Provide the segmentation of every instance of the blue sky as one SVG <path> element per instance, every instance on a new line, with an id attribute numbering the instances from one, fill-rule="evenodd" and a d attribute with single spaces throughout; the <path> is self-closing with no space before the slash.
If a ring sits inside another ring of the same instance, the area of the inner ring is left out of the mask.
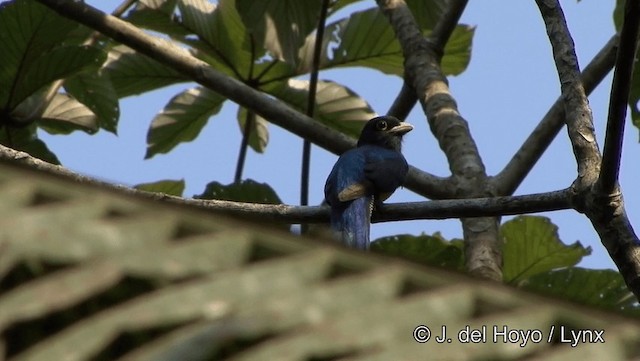
<path id="1" fill-rule="evenodd" d="M 467 119 L 489 174 L 493 175 L 500 171 L 559 95 L 559 83 L 542 19 L 533 1 L 486 1 L 471 1 L 462 18 L 462 22 L 476 27 L 471 62 L 465 73 L 450 79 L 451 91 L 458 103 L 461 114 Z M 146 135 L 151 119 L 174 94 L 194 84 L 182 84 L 139 96 L 122 99 L 118 136 L 103 132 L 93 136 L 78 132 L 68 136 L 53 136 L 43 133 L 42 138 L 69 169 L 115 183 L 129 185 L 166 179 L 186 179 L 186 197 L 201 193 L 207 183 L 214 180 L 224 183 L 232 183 L 241 138 L 236 119 L 236 107 L 229 102 L 218 116 L 212 117 L 196 141 L 179 145 L 172 153 L 144 160 Z M 270 141 L 264 155 L 249 151 L 243 177 L 271 184 L 286 204 L 298 204 L 301 140 L 274 125 L 270 125 Z M 562 2 L 581 66 L 585 66 L 614 33 L 612 17 L 614 1 Z M 576 177 L 576 164 L 565 130 L 563 130 L 515 194 L 551 191 L 568 187 Z M 367 100 L 378 113 L 385 114 L 401 86 L 401 79 L 374 71 L 354 68 L 321 72 L 320 78 L 337 81 L 350 87 Z M 410 164 L 437 175 L 448 176 L 448 165 L 428 127 L 421 108 L 417 106 L 408 119 L 416 128 L 405 137 L 404 152 Z M 581 266 L 593 268 L 615 268 L 588 219 L 574 210 L 545 213 L 558 226 L 560 238 L 567 244 L 577 241 L 593 248 L 593 254 L 582 261 Z M 637 196 L 638 188 L 632 176 L 633 163 L 638 157 L 638 131 L 627 122 L 621 177 L 628 215 L 633 222 L 640 219 L 640 201 Z M 440 232 L 447 238 L 460 238 L 463 233 L 459 221 L 409 221 L 372 225 L 372 238 L 403 233 L 414 234 Z M 322 202 L 324 181 L 336 159 L 335 155 L 314 146 L 312 153 L 310 204 Z M 590 97 L 599 145 L 602 150 L 611 79 L 610 75 Z M 387 202 L 419 201 L 423 199 L 404 188 L 396 192 Z M 92 0 L 88 3 L 110 12 L 120 2 Z M 376 6 L 374 1 L 364 1 L 345 10 L 350 10 Z"/>

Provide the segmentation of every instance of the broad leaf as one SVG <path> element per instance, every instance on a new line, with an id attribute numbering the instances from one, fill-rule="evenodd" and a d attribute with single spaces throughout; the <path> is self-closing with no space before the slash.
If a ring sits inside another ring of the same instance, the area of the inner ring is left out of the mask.
<path id="1" fill-rule="evenodd" d="M 524 281 L 523 286 L 524 288 L 568 299 L 585 304 L 633 313 L 639 315 L 640 309 L 636 298 L 628 289 L 620 273 L 612 270 L 595 270 L 576 267 L 564 269 L 537 274 Z"/>
<path id="2" fill-rule="evenodd" d="M 175 11 L 177 0 L 138 0 L 136 4 L 135 8 L 126 15 L 125 20 L 139 27 L 163 33 L 168 35 L 173 38 L 184 38 L 191 33 L 178 21 L 179 17 L 175 15 Z"/>
<path id="3" fill-rule="evenodd" d="M 248 178 L 240 183 L 232 183 L 228 185 L 224 185 L 215 181 L 208 184 L 203 194 L 194 196 L 194 198 L 201 199 L 213 199 L 266 204 L 281 204 L 282 202 L 274 190 L 267 183 L 259 183 Z"/>
<path id="4" fill-rule="evenodd" d="M 304 1 L 294 0 L 263 0 L 259 1 L 249 0 L 236 0 L 236 5 L 244 23 L 260 46 L 268 49 L 273 56 L 290 64 L 296 64 L 298 50 L 304 43 L 306 38 L 317 26 L 322 0 L 308 0 Z"/>
<path id="5" fill-rule="evenodd" d="M 64 88 L 76 99 L 87 106 L 98 118 L 98 125 L 102 128 L 115 134 L 117 129 L 117 124 L 119 117 L 119 107 L 118 98 L 116 93 L 109 78 L 101 71 L 97 72 L 83 72 L 72 77 L 65 79 Z"/>
<path id="6" fill-rule="evenodd" d="M 427 264 L 462 270 L 464 269 L 464 254 L 461 240 L 448 242 L 437 233 L 431 236 L 424 234 L 419 236 L 405 235 L 399 235 L 380 238 L 371 243 L 371 250 L 382 253 L 401 257 Z"/>
<path id="7" fill-rule="evenodd" d="M 314 118 L 331 127 L 353 137 L 358 137 L 364 123 L 377 115 L 365 100 L 346 87 L 330 81 L 319 81 L 317 86 L 315 114 Z M 306 111 L 309 81 L 290 79 L 286 82 L 263 89 L 268 93 L 285 102 L 302 112 Z"/>
<path id="8" fill-rule="evenodd" d="M 44 142 L 36 137 L 35 126 L 31 126 L 18 128 L 4 126 L 0 128 L 0 143 L 8 147 L 28 153 L 32 156 L 53 164 L 61 164 L 54 153 L 49 150 Z"/>
<path id="9" fill-rule="evenodd" d="M 150 183 L 146 183 L 135 185 L 134 188 L 145 191 L 151 192 L 162 193 L 175 196 L 182 197 L 185 187 L 185 183 L 184 178 L 180 180 L 164 180 Z"/>
<path id="10" fill-rule="evenodd" d="M 125 46 L 120 45 L 111 49 L 109 53 L 109 57 L 103 69 L 106 75 L 108 75 L 119 98 L 154 90 L 166 86 L 181 82 L 187 82 L 187 78 L 172 68 L 164 66 L 160 63 Z"/>
<path id="11" fill-rule="evenodd" d="M 54 81 L 77 73 L 86 69 L 98 69 L 105 59 L 105 53 L 97 48 L 82 46 L 72 46 L 57 47 L 35 59 L 29 64 L 24 64 L 23 71 L 16 73 L 10 84 L 12 87 L 11 93 L 3 93 L 8 97 L 0 99 L 5 105 L 6 109 L 12 109 L 28 97 L 44 86 Z M 3 87 L 9 84 L 4 84 Z"/>
<path id="12" fill-rule="evenodd" d="M 376 69 L 388 74 L 392 74 L 402 76 L 404 71 L 402 51 L 393 31 L 384 15 L 376 7 L 366 10 L 352 13 L 350 17 L 328 25 L 325 31 L 326 36 L 323 42 L 323 55 L 321 59 L 321 69 L 339 66 L 361 66 Z M 467 67 L 471 53 L 471 42 L 474 32 L 473 28 L 465 25 L 458 25 L 449 40 L 441 64 L 443 72 L 447 75 L 455 75 L 460 73 Z M 302 73 L 309 72 L 314 38 L 309 36 L 300 52 L 301 62 L 298 71 Z M 424 34 L 428 34 L 435 24 L 434 17 L 430 15 L 417 18 Z M 438 12 L 441 6 L 440 2 L 427 1 L 416 4 L 423 4 L 418 10 L 411 8 L 415 13 L 434 10 Z"/>
<path id="13" fill-rule="evenodd" d="M 251 47 L 248 33 L 236 9 L 234 0 L 220 0 L 217 6 L 205 0 L 180 0 L 178 5 L 183 18 L 183 24 L 200 38 L 208 47 L 203 47 L 193 42 L 186 42 L 200 51 L 195 55 L 217 68 L 226 68 L 231 69 L 233 74 L 238 78 L 247 79 L 250 73 L 250 69 L 254 59 L 259 57 L 264 53 L 261 48 Z"/>
<path id="14" fill-rule="evenodd" d="M 184 91 L 173 97 L 160 113 L 155 116 L 148 132 L 147 139 L 148 148 L 145 158 L 150 158 L 156 154 L 168 152 L 181 142 L 189 142 L 196 138 L 210 117 L 220 111 L 222 104 L 226 99 L 220 95 L 202 87 L 196 87 Z"/>
<path id="15" fill-rule="evenodd" d="M 47 107 L 42 115 L 38 125 L 46 131 L 52 134 L 68 134 L 75 130 L 82 130 L 90 134 L 95 133 L 98 129 L 98 125 L 97 116 L 86 106 L 67 94 L 57 93 Z"/>
<path id="16" fill-rule="evenodd" d="M 249 131 L 249 138 L 248 143 L 250 147 L 259 153 L 263 153 L 267 145 L 269 140 L 268 121 L 262 117 L 254 113 L 252 115 L 253 119 Z M 246 129 L 247 112 L 246 108 L 242 107 L 239 107 L 237 119 L 238 119 L 239 127 L 244 137 L 245 127 Z"/>
<path id="17" fill-rule="evenodd" d="M 578 241 L 568 246 L 562 243 L 558 237 L 557 228 L 548 218 L 535 216 L 519 216 L 503 224 L 501 228 L 501 234 L 505 242 L 503 250 L 504 265 L 503 270 L 503 277 L 505 282 L 516 284 L 533 275 L 550 271 L 555 269 L 573 266 L 579 262 L 583 257 L 591 253 L 591 247 L 584 248 Z"/>
<path id="18" fill-rule="evenodd" d="M 72 30 L 78 27 L 77 23 L 57 15 L 46 7 L 34 1 L 18 0 L 0 4 L 0 33 L 3 39 L 0 43 L 0 54 L 2 54 L 2 65 L 0 69 L 0 107 L 11 109 L 42 85 L 47 83 L 37 79 L 33 80 L 41 83 L 33 90 L 27 90 L 33 88 L 32 84 L 25 84 L 24 76 L 35 61 L 62 44 Z"/>

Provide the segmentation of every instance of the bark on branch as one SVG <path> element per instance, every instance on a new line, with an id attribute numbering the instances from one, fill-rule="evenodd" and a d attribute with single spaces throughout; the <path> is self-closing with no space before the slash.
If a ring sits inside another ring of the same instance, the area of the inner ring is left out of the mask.
<path id="1" fill-rule="evenodd" d="M 612 192 L 603 193 L 598 184 L 601 162 L 601 157 L 596 140 L 591 112 L 587 102 L 586 95 L 579 76 L 579 68 L 572 39 L 568 30 L 561 7 L 557 0 L 536 0 L 546 26 L 548 35 L 551 43 L 560 81 L 568 131 L 578 166 L 578 176 L 571 187 L 573 208 L 585 213 L 591 222 L 631 291 L 640 299 L 640 243 L 626 215 L 621 192 L 617 185 Z"/>
<path id="2" fill-rule="evenodd" d="M 474 141 L 470 134 L 468 124 L 459 113 L 454 99 L 449 92 L 448 83 L 440 68 L 440 57 L 429 43 L 422 35 L 411 12 L 403 0 L 376 0 L 379 6 L 389 21 L 401 45 L 405 61 L 405 79 L 411 82 L 428 120 L 432 132 L 438 141 L 448 160 L 457 190 L 456 198 L 468 198 L 492 196 L 494 192 L 488 188 L 489 183 L 484 166 Z M 498 218 L 462 218 L 462 222 L 465 245 L 466 268 L 471 274 L 496 280 L 502 280 L 501 267 L 502 263 L 501 246 L 498 235 Z"/>

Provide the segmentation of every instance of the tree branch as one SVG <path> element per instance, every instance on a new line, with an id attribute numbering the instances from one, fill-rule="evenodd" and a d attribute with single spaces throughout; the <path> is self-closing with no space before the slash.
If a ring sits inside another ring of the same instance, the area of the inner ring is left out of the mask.
<path id="1" fill-rule="evenodd" d="M 568 131 L 578 165 L 578 176 L 571 187 L 573 208 L 585 213 L 600 236 L 602 242 L 619 269 L 629 289 L 640 299 L 640 242 L 627 218 L 621 193 L 617 185 L 612 193 L 600 193 L 600 187 L 596 186 L 600 169 L 601 159 L 595 136 L 592 118 L 584 90 L 579 78 L 579 70 L 573 42 L 567 28 L 562 10 L 557 0 L 536 0 L 547 28 L 547 32 L 551 43 L 560 80 Z"/>
<path id="2" fill-rule="evenodd" d="M 517 151 L 502 171 L 494 177 L 493 182 L 498 195 L 512 195 L 517 188 L 525 178 L 565 124 L 564 119 L 564 104 L 561 95 Z M 590 94 L 601 82 L 613 67 L 616 56 L 617 44 L 619 39 L 618 35 L 614 35 L 598 53 L 587 66 L 582 73 L 581 80 L 586 93 Z"/>
<path id="3" fill-rule="evenodd" d="M 334 153 L 340 154 L 355 146 L 356 140 L 317 122 L 283 103 L 247 86 L 239 81 L 213 69 L 206 63 L 192 56 L 186 51 L 165 40 L 149 35 L 129 23 L 108 15 L 82 2 L 59 0 L 36 0 L 62 15 L 100 32 L 111 38 L 180 72 L 195 82 L 221 94 L 264 117 L 273 123 Z M 450 188 L 443 186 L 443 178 L 432 175 L 410 166 L 405 187 L 428 198 L 446 198 L 450 195 L 444 192 Z"/>
<path id="4" fill-rule="evenodd" d="M 330 211 L 329 206 L 301 206 L 262 204 L 215 200 L 190 199 L 158 193 L 149 192 L 101 181 L 75 173 L 63 167 L 51 164 L 30 156 L 26 153 L 0 145 L 0 162 L 22 165 L 69 181 L 88 184 L 129 196 L 141 197 L 150 200 L 188 206 L 203 210 L 264 222 L 293 224 L 300 223 L 328 223 Z M 373 222 L 381 222 L 426 219 L 441 219 L 467 217 L 478 217 L 543 212 L 570 208 L 568 190 L 552 192 L 512 197 L 500 197 L 486 198 L 383 204 L 381 209 L 376 210 L 373 215 Z"/>
<path id="5" fill-rule="evenodd" d="M 627 1 L 625 5 L 625 15 L 620 37 L 620 45 L 618 50 L 612 86 L 603 154 L 603 161 L 598 181 L 598 185 L 603 193 L 609 193 L 613 192 L 618 182 L 619 171 L 624 133 L 624 127 L 627 110 L 636 52 L 637 48 L 640 25 L 640 1 Z"/>
<path id="6" fill-rule="evenodd" d="M 439 63 L 440 58 L 421 33 L 410 10 L 402 0 L 376 0 L 379 6 L 388 19 L 401 45 L 405 61 L 405 79 L 410 79 L 426 115 L 432 132 L 438 141 L 448 160 L 458 192 L 455 197 L 475 198 L 492 195 L 485 169 L 476 145 L 470 134 L 466 120 L 459 114 L 456 103 L 449 91 L 447 79 L 442 73 Z M 466 267 L 471 274 L 496 280 L 502 280 L 501 267 L 502 262 L 501 243 L 498 236 L 498 218 L 462 218 L 465 246 Z"/>
<path id="7" fill-rule="evenodd" d="M 443 14 L 434 28 L 428 39 L 429 43 L 432 47 L 433 51 L 441 57 L 444 53 L 444 49 L 447 42 L 458 23 L 461 16 L 469 0 L 450 0 L 447 9 Z M 412 86 L 411 82 L 405 79 L 402 87 L 387 114 L 403 120 L 408 116 L 417 101 L 416 93 Z"/>

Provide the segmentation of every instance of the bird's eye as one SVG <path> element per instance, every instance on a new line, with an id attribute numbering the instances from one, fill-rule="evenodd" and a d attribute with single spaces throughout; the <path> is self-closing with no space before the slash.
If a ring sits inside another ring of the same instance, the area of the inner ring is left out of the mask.
<path id="1" fill-rule="evenodd" d="M 383 120 L 382 120 L 378 122 L 376 126 L 377 126 L 377 129 L 382 131 L 387 129 L 387 122 Z"/>

